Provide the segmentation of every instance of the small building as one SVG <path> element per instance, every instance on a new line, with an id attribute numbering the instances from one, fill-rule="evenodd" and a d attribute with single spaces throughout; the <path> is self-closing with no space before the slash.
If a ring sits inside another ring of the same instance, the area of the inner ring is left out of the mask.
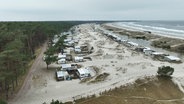
<path id="1" fill-rule="evenodd" d="M 70 76 L 67 71 L 56 71 L 56 77 L 57 81 L 66 80 L 71 80 Z"/>
<path id="2" fill-rule="evenodd" d="M 181 61 L 181 59 L 177 57 L 173 56 L 165 56 L 165 60 L 169 62 L 173 62 L 180 63 Z"/>
<path id="3" fill-rule="evenodd" d="M 74 61 L 77 62 L 83 62 L 84 60 L 84 58 L 82 57 L 78 57 L 78 56 L 74 58 Z"/>
<path id="4" fill-rule="evenodd" d="M 90 72 L 88 68 L 79 68 L 81 69 L 77 69 L 77 75 L 78 75 L 80 79 L 90 77 L 90 75 L 91 77 Z"/>

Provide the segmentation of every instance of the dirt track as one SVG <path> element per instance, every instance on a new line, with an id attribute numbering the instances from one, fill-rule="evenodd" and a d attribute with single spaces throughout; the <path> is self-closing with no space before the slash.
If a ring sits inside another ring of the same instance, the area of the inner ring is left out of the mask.
<path id="1" fill-rule="evenodd" d="M 37 58 L 35 60 L 32 66 L 29 71 L 27 76 L 21 88 L 17 94 L 16 94 L 15 98 L 11 101 L 8 103 L 12 104 L 17 101 L 17 100 L 21 98 L 21 96 L 24 96 L 28 91 L 29 90 L 30 90 L 33 79 L 33 73 L 35 73 L 35 71 L 42 69 L 44 67 L 46 67 L 46 65 L 43 60 L 42 57 L 43 59 L 44 52 L 45 52 L 47 47 L 47 43 L 45 43 L 42 48 L 41 51 L 41 52 Z"/>

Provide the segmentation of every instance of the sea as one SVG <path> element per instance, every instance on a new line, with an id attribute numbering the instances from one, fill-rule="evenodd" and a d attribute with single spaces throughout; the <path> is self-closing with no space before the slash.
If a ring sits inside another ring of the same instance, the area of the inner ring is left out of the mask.
<path id="1" fill-rule="evenodd" d="M 173 37 L 184 38 L 184 21 L 130 21 L 128 22 L 116 22 L 115 25 L 116 25 L 129 28 L 132 29 L 140 30 L 144 31 L 148 31 L 159 34 L 164 35 L 172 36 Z"/>

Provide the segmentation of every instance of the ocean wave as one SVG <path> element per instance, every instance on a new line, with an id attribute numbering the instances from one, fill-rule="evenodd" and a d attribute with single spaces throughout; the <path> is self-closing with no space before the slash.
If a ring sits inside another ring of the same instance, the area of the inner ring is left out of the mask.
<path id="1" fill-rule="evenodd" d="M 158 26 L 159 27 L 153 26 L 144 25 L 133 22 L 119 22 L 117 23 L 116 24 L 116 25 L 129 28 L 134 29 L 145 31 L 149 31 L 158 33 L 166 35 L 170 35 L 175 36 L 184 37 L 184 30 L 174 29 L 167 28 Z"/>

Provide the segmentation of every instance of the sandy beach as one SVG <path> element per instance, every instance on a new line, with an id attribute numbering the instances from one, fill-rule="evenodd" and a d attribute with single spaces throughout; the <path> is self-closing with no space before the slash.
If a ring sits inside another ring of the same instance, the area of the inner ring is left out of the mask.
<path id="1" fill-rule="evenodd" d="M 128 27 L 119 26 L 118 24 L 114 23 L 105 23 L 107 24 L 103 24 L 102 26 L 107 29 L 111 31 L 113 31 L 113 33 L 120 34 L 122 36 L 127 36 L 129 38 L 134 39 L 138 39 L 142 40 L 141 39 L 145 41 L 149 41 L 151 46 L 154 46 L 151 48 L 158 48 L 163 49 L 162 51 L 168 50 L 166 51 L 171 52 L 182 54 L 183 57 L 184 38 L 181 36 L 182 37 L 169 35 L 165 34 L 162 34 L 157 32 L 149 31 Z"/>
<path id="2" fill-rule="evenodd" d="M 30 81 L 25 83 L 29 83 L 29 88 L 25 89 L 20 89 L 25 93 L 20 93 L 18 97 L 16 97 L 9 102 L 9 104 L 41 104 L 45 102 L 49 104 L 53 99 L 57 99 L 63 101 L 63 102 L 68 101 L 72 101 L 79 98 L 84 97 L 95 94 L 99 95 L 98 94 L 106 90 L 113 89 L 113 88 L 132 83 L 139 78 L 143 78 L 147 76 L 153 76 L 157 74 L 158 67 L 165 65 L 166 66 L 170 66 L 176 69 L 173 75 L 173 80 L 179 87 L 183 92 L 184 80 L 184 63 L 178 64 L 174 63 L 164 62 L 154 60 L 148 56 L 145 56 L 144 54 L 136 52 L 125 46 L 116 42 L 102 34 L 98 30 L 98 26 L 95 24 L 83 24 L 78 26 L 77 32 L 78 32 L 77 36 L 80 40 L 79 41 L 79 45 L 87 43 L 94 47 L 94 52 L 86 56 L 93 58 L 92 61 L 88 61 L 80 63 L 84 67 L 92 66 L 96 66 L 100 69 L 99 73 L 110 73 L 106 80 L 101 82 L 95 83 L 80 83 L 80 79 L 76 79 L 69 81 L 63 81 L 57 82 L 55 79 L 55 72 L 54 74 L 55 68 L 59 66 L 55 64 L 50 65 L 48 71 L 46 68 L 46 63 L 42 60 L 43 52 L 38 60 L 39 64 L 39 67 L 32 71 L 32 75 L 29 78 Z"/>
<path id="3" fill-rule="evenodd" d="M 143 29 L 141 29 L 143 30 L 134 28 L 123 26 L 119 26 L 118 24 L 114 23 L 107 23 L 104 25 L 112 27 L 119 29 L 123 29 L 133 31 L 137 31 L 142 32 L 147 30 Z M 183 41 L 184 37 L 174 36 L 163 34 L 162 34 L 158 32 L 152 32 L 153 36 L 154 35 L 165 37 L 177 39 L 182 39 Z"/>

